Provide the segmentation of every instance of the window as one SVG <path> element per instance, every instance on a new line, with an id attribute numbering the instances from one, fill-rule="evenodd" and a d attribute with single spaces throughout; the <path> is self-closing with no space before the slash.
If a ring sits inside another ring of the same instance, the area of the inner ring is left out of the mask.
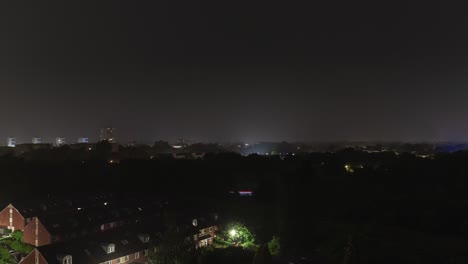
<path id="1" fill-rule="evenodd" d="M 148 250 L 144 250 L 144 256 L 148 256 Z"/>
<path id="2" fill-rule="evenodd" d="M 117 259 L 117 263 L 124 263 L 129 261 L 129 256 L 128 255 Z"/>
<path id="3" fill-rule="evenodd" d="M 107 261 L 105 262 L 103 263 L 105 264 L 112 264 L 112 261 Z"/>
<path id="4" fill-rule="evenodd" d="M 72 264 L 72 256 L 65 256 L 63 259 L 63 264 Z"/>
<path id="5" fill-rule="evenodd" d="M 139 256 L 140 252 L 139 252 L 135 253 L 135 254 L 134 258 L 137 259 L 139 259 Z"/>
<path id="6" fill-rule="evenodd" d="M 213 231 L 213 227 L 210 227 L 209 230 L 209 232 L 212 232 Z"/>
<path id="7" fill-rule="evenodd" d="M 115 252 L 115 245 L 113 244 L 109 244 L 107 248 L 107 253 L 109 254 Z"/>
<path id="8" fill-rule="evenodd" d="M 35 257 L 35 264 L 39 264 L 39 257 Z"/>
<path id="9" fill-rule="evenodd" d="M 148 243 L 150 239 L 149 235 L 145 234 L 139 234 L 138 236 L 140 240 L 144 243 Z"/>

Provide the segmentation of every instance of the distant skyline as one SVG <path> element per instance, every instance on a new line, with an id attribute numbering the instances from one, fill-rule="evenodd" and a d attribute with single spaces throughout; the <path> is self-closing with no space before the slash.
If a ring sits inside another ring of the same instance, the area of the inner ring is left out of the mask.
<path id="1" fill-rule="evenodd" d="M 416 144 L 420 143 L 435 144 L 468 144 L 468 140 L 462 141 L 440 140 L 442 141 L 422 140 L 407 141 L 399 140 L 301 140 L 264 140 L 262 139 L 253 141 L 231 140 L 224 141 L 222 140 L 200 140 L 189 137 L 185 137 L 184 140 L 187 140 L 192 143 L 221 143 L 225 144 L 246 143 L 252 144 L 267 143 L 279 143 L 284 142 L 296 144 L 300 143 L 311 144 L 354 144 L 364 143 L 371 144 L 380 144 L 405 143 Z M 83 138 L 87 138 L 89 143 L 96 143 L 101 140 L 99 135 L 90 137 L 86 136 L 69 138 L 62 137 L 51 137 L 51 136 L 27 138 L 21 137 L 12 137 L 12 138 L 16 139 L 16 144 L 29 144 L 33 143 L 33 140 L 39 138 L 42 144 L 43 143 L 55 145 L 58 138 L 65 142 L 60 144 L 69 144 L 84 143 L 77 140 Z M 116 138 L 116 143 L 124 145 L 132 143 L 143 144 L 147 144 L 151 145 L 158 141 L 166 141 L 172 144 L 176 144 L 180 137 L 178 138 L 165 138 L 149 139 L 151 140 L 134 138 L 130 139 L 122 139 Z M 7 146 L 9 136 L 0 140 L 0 146 Z"/>
<path id="2" fill-rule="evenodd" d="M 123 1 L 58 1 L 52 4 L 39 1 L 5 1 L 0 4 L 0 73 L 0 143 L 11 135 L 22 141 L 38 136 L 49 142 L 56 137 L 64 137 L 68 140 L 85 136 L 96 142 L 101 127 L 112 126 L 117 128 L 117 139 L 122 142 L 138 139 L 147 143 L 158 139 L 171 140 L 182 137 L 198 141 L 333 141 L 337 140 L 402 141 L 468 141 L 468 38 L 466 32 L 468 21 L 464 7 L 437 1 L 422 4 L 405 1 L 299 1 L 292 3 L 281 1 Z"/>

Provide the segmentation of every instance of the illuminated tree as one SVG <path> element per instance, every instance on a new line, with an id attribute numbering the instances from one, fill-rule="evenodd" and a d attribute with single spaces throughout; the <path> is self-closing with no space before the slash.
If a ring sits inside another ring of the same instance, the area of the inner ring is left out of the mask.
<path id="1" fill-rule="evenodd" d="M 255 241 L 254 235 L 250 232 L 246 226 L 240 223 L 232 223 L 227 225 L 222 235 L 225 241 L 234 246 L 240 246 L 244 248 L 248 248 L 255 247 L 254 241 Z"/>
<path id="2" fill-rule="evenodd" d="M 279 237 L 275 236 L 274 236 L 271 241 L 268 242 L 268 248 L 272 256 L 273 255 L 279 255 L 280 251 L 280 241 Z"/>

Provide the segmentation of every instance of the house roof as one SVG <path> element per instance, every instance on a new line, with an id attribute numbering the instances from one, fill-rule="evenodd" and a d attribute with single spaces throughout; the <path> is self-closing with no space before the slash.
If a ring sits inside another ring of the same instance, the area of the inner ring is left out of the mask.
<path id="1" fill-rule="evenodd" d="M 102 205 L 102 201 L 107 200 L 111 200 L 115 198 L 110 194 L 99 194 L 93 195 L 89 194 L 91 195 L 83 196 L 83 195 L 74 197 L 72 194 L 66 197 L 53 197 L 39 198 L 24 200 L 19 200 L 6 203 L 3 208 L 9 204 L 11 204 L 20 212 L 23 217 L 27 218 L 57 213 L 62 213 L 72 211 L 79 207 L 93 207 Z"/>
<path id="2" fill-rule="evenodd" d="M 131 201 L 128 202 L 116 203 L 111 202 L 104 205 L 88 208 L 84 208 L 80 210 L 74 207 L 74 211 L 65 214 L 61 213 L 57 213 L 40 216 L 38 217 L 41 222 L 46 228 L 50 234 L 54 235 L 65 234 L 73 236 L 79 236 L 83 233 L 99 230 L 101 225 L 106 224 L 120 222 L 118 223 L 130 224 L 140 222 L 143 218 L 157 216 L 160 214 L 160 207 L 159 203 L 148 203 L 144 204 L 140 203 L 134 203 Z"/>
<path id="3" fill-rule="evenodd" d="M 126 228 L 125 231 L 117 230 L 91 235 L 81 239 L 39 247 L 37 249 L 49 264 L 61 264 L 60 258 L 67 255 L 71 255 L 73 259 L 73 264 L 79 264 L 100 263 L 133 254 L 137 252 L 141 252 L 151 247 L 158 236 L 159 231 L 155 227 L 148 233 L 148 226 L 134 226 L 130 228 Z M 149 235 L 151 243 L 142 241 L 139 237 L 142 233 Z M 115 245 L 115 251 L 111 253 L 106 252 L 107 246 L 111 244 Z"/>

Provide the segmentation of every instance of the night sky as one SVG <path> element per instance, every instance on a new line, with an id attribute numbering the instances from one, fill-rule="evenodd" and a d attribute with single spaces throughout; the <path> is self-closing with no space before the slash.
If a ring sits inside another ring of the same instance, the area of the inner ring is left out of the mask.
<path id="1" fill-rule="evenodd" d="M 0 2 L 0 138 L 3 145 L 7 136 L 14 136 L 23 142 L 36 135 L 47 140 L 60 136 L 72 141 L 82 135 L 96 141 L 100 127 L 115 126 L 120 141 L 137 140 L 143 142 L 181 137 L 204 141 L 252 141 L 391 140 L 418 141 L 468 140 L 468 19 L 465 8 L 440 2 L 380 1 L 221 1 L 174 0 L 138 1 L 14 1 Z"/>

